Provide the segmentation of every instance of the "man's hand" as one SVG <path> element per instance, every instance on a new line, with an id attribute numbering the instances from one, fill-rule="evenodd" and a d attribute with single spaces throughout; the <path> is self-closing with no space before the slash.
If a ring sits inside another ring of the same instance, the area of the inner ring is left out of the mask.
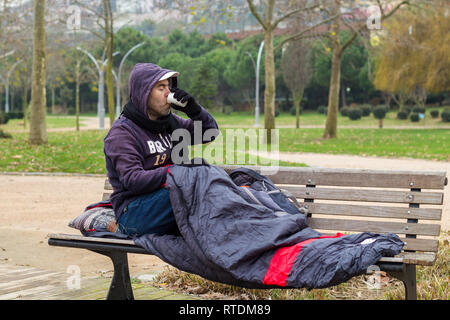
<path id="1" fill-rule="evenodd" d="M 174 104 L 170 104 L 173 109 L 181 111 L 185 113 L 191 118 L 199 114 L 201 110 L 201 107 L 191 95 L 183 90 L 178 88 L 176 88 L 172 91 L 174 94 L 174 98 L 182 103 L 187 102 L 187 104 L 185 107 L 181 107 Z"/>

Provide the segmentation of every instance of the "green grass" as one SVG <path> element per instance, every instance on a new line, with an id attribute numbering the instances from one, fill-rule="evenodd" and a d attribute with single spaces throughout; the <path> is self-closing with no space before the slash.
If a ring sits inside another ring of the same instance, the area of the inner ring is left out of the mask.
<path id="1" fill-rule="evenodd" d="M 47 115 L 46 119 L 46 123 L 47 129 L 64 128 L 75 128 L 76 124 L 75 116 L 59 116 Z M 8 132 L 29 131 L 29 120 L 27 123 L 25 128 L 23 119 L 10 119 L 7 124 L 0 126 L 0 130 L 1 129 Z M 82 121 L 80 121 L 80 127 L 83 127 Z"/>
<path id="2" fill-rule="evenodd" d="M 321 138 L 324 129 L 280 129 L 280 151 L 285 152 L 304 152 L 319 153 L 390 157 L 404 157 L 429 160 L 450 161 L 450 130 L 445 129 L 351 129 L 343 128 L 345 129 L 338 129 L 338 138 L 325 140 Z"/>
<path id="3" fill-rule="evenodd" d="M 48 144 L 36 146 L 27 144 L 28 134 L 24 133 L 13 133 L 13 139 L 0 139 L 0 171 L 15 172 L 54 172 L 106 174 L 103 150 L 103 139 L 107 132 L 91 131 L 84 131 L 82 132 L 72 132 L 48 133 Z"/>
<path id="4" fill-rule="evenodd" d="M 446 123 L 442 122 L 441 118 L 432 119 L 428 111 L 436 109 L 441 112 L 444 107 L 437 108 L 427 108 L 426 113 L 426 117 L 415 124 L 409 120 L 400 120 L 396 118 L 398 111 L 391 111 L 387 113 L 386 117 L 383 121 L 383 128 L 396 127 L 408 127 L 412 128 L 425 126 L 430 127 L 437 126 L 450 128 L 450 123 Z M 228 115 L 216 112 L 212 114 L 218 123 L 220 127 L 253 127 L 255 121 L 254 116 L 247 112 L 233 112 Z M 375 119 L 372 114 L 367 117 L 363 117 L 359 120 L 351 120 L 338 114 L 338 126 L 345 127 L 379 128 L 379 120 Z M 326 119 L 326 115 L 319 114 L 315 111 L 306 111 L 300 115 L 300 128 L 305 127 L 317 126 L 324 127 Z M 295 127 L 295 117 L 288 113 L 281 113 L 276 119 L 276 127 Z M 260 115 L 259 121 L 259 125 L 264 125 L 264 115 Z"/>
<path id="5" fill-rule="evenodd" d="M 339 129 L 337 139 L 324 140 L 320 138 L 324 129 L 279 129 L 279 146 L 280 152 L 306 152 L 332 154 L 344 154 L 368 156 L 399 157 L 445 161 L 450 161 L 450 131 L 446 129 Z M 28 145 L 28 133 L 12 133 L 12 139 L 0 139 L 0 171 L 13 172 L 57 172 L 106 174 L 103 150 L 103 139 L 107 131 L 88 130 L 87 131 L 53 132 L 48 132 L 48 144 L 39 146 Z M 209 147 L 223 147 L 226 139 L 226 131 L 222 130 L 222 140 L 218 139 Z M 279 165 L 284 166 L 304 166 L 304 164 L 297 164 L 286 162 L 281 157 Z M 243 165 L 255 163 L 248 160 L 250 155 L 246 154 L 244 163 L 233 162 L 233 164 Z M 266 158 L 257 159 L 259 164 L 267 163 Z M 211 158 L 204 157 L 213 164 L 219 164 L 223 162 L 214 163 Z M 228 159 L 224 155 L 223 160 Z M 206 146 L 202 146 L 205 151 Z M 225 148 L 221 148 L 224 153 Z"/>
<path id="6" fill-rule="evenodd" d="M 340 124 L 338 128 L 338 139 L 322 140 L 324 116 L 316 113 L 307 113 L 301 116 L 304 121 L 319 126 L 318 128 L 298 129 L 281 127 L 289 125 L 295 117 L 285 114 L 280 115 L 276 120 L 279 127 L 279 151 L 284 152 L 309 152 L 314 153 L 358 155 L 363 156 L 398 157 L 445 161 L 450 161 L 450 129 L 437 129 L 429 128 L 416 129 L 409 127 L 402 129 L 385 128 L 381 129 L 375 128 L 364 129 L 358 128 L 346 128 L 344 121 L 351 122 L 340 117 Z M 27 144 L 28 133 L 19 130 L 23 128 L 23 120 L 12 120 L 6 125 L 2 125 L 1 130 L 12 133 L 13 139 L 0 139 L 0 171 L 12 171 L 86 173 L 105 174 L 103 149 L 103 141 L 106 131 L 56 132 L 48 132 L 49 144 L 42 146 L 31 146 Z M 232 115 L 214 114 L 222 130 L 222 136 L 208 147 L 222 147 L 224 153 L 222 162 L 214 162 L 212 157 L 203 156 L 213 164 L 219 164 L 226 160 L 225 149 L 227 126 L 238 125 L 245 130 L 253 129 L 253 117 L 246 113 L 233 113 Z M 75 117 L 71 116 L 47 116 L 47 128 L 73 128 Z M 296 164 L 280 160 L 279 166 L 304 166 L 304 164 Z M 376 119 L 364 119 L 355 122 L 370 124 L 378 124 Z M 245 159 L 244 163 L 232 162 L 239 165 L 254 164 L 249 159 L 249 154 L 244 154 Z M 408 123 L 416 126 L 412 122 L 391 119 L 393 125 Z M 258 164 L 266 163 L 264 158 L 259 158 Z M 429 118 L 425 121 L 439 121 Z M 237 155 L 241 153 L 236 150 Z"/>
<path id="7" fill-rule="evenodd" d="M 79 132 L 60 132 L 56 133 L 52 132 L 48 133 L 48 144 L 36 146 L 27 144 L 28 134 L 24 133 L 12 133 L 13 139 L 0 139 L 0 171 L 9 172 L 53 172 L 76 173 L 99 174 L 106 174 L 105 163 L 103 149 L 103 141 L 106 131 L 87 130 Z M 306 166 L 301 163 L 293 163 L 285 161 L 280 161 L 279 165 L 284 166 Z M 249 164 L 249 156 L 245 154 L 245 159 L 244 163 L 234 163 L 240 165 Z M 258 158 L 258 164 L 265 163 L 270 163 L 270 160 Z"/>
<path id="8" fill-rule="evenodd" d="M 390 157 L 401 157 L 445 161 L 450 161 L 450 134 L 448 129 L 405 129 L 401 130 L 391 129 L 339 129 L 337 139 L 322 140 L 323 129 L 309 129 L 305 130 L 291 129 L 279 129 L 279 148 L 281 152 L 303 152 Z M 48 145 L 36 146 L 28 145 L 28 133 L 12 133 L 13 139 L 0 139 L 0 171 L 61 172 L 76 173 L 90 173 L 105 174 L 105 165 L 103 151 L 103 141 L 106 131 L 95 131 L 67 132 L 48 132 Z M 222 130 L 223 141 L 219 139 L 209 146 L 223 147 L 226 139 L 226 131 Z M 281 159 L 280 166 L 304 165 L 286 162 Z M 247 153 L 244 163 L 233 162 L 235 164 L 252 164 Z M 210 158 L 205 157 L 208 161 L 215 164 Z M 257 164 L 261 164 L 263 159 L 259 159 Z M 227 159 L 224 154 L 223 160 Z M 224 153 L 225 148 L 221 148 Z"/>

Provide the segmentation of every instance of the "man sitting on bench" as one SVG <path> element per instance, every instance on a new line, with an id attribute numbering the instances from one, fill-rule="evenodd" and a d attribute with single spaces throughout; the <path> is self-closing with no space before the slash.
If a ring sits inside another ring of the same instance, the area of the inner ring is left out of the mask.
<path id="1" fill-rule="evenodd" d="M 177 77 L 180 73 L 149 63 L 138 63 L 130 73 L 129 84 L 129 100 L 120 116 L 113 124 L 104 140 L 104 149 L 108 179 L 114 190 L 110 198 L 114 211 L 117 223 L 116 230 L 108 230 L 122 233 L 132 237 L 150 233 L 177 233 L 178 229 L 174 217 L 169 196 L 169 191 L 164 188 L 167 173 L 170 165 L 174 164 L 172 153 L 173 146 L 172 133 L 177 129 L 186 129 L 193 138 L 194 132 L 194 121 L 201 121 L 202 132 L 211 129 L 216 129 L 218 134 L 218 126 L 214 119 L 191 95 L 177 87 Z M 182 103 L 188 103 L 183 107 L 169 103 L 167 99 L 170 92 L 174 92 L 174 98 Z M 191 119 L 184 119 L 172 113 L 171 108 L 184 112 Z M 204 141 L 202 133 L 202 143 L 212 142 L 215 136 L 208 141 Z M 191 144 L 196 140 L 191 138 Z"/>

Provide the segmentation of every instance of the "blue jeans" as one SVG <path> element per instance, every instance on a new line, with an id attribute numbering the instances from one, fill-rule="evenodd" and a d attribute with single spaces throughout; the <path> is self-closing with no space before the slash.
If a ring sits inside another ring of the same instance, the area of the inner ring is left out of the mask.
<path id="1" fill-rule="evenodd" d="M 164 188 L 152 193 L 143 195 L 134 200 L 127 206 L 122 214 L 117 221 L 119 230 L 122 233 L 132 237 L 150 233 L 165 234 L 177 233 L 177 226 L 173 212 L 169 196 L 169 191 Z"/>

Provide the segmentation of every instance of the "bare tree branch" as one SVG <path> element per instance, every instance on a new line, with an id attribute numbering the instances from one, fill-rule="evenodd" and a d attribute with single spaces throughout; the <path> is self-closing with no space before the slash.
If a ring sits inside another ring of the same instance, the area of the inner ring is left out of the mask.
<path id="1" fill-rule="evenodd" d="M 388 18 L 394 14 L 401 6 L 406 5 L 410 5 L 410 1 L 403 1 L 396 6 L 396 7 L 387 14 L 384 14 L 384 11 L 381 11 L 382 15 L 381 17 L 381 21 L 382 21 Z M 378 0 L 377 0 L 378 2 L 380 1 Z M 381 7 L 380 10 L 382 10 Z"/>
<path id="2" fill-rule="evenodd" d="M 257 11 L 254 5 L 252 0 L 247 0 L 247 2 L 249 6 L 250 10 L 253 15 L 258 21 L 260 23 L 264 30 L 266 30 L 270 27 L 266 25 L 266 24 L 262 19 L 258 12 Z"/>
<path id="3" fill-rule="evenodd" d="M 318 4 L 305 8 L 301 8 L 294 10 L 279 18 L 273 23 L 274 28 L 276 28 L 277 25 L 284 20 L 298 13 L 315 9 L 321 6 Z"/>
<path id="4" fill-rule="evenodd" d="M 300 32 L 290 36 L 282 40 L 274 49 L 275 51 L 283 47 L 283 45 L 290 41 L 297 40 L 301 39 L 306 33 L 312 30 L 313 30 L 319 26 L 327 23 L 335 19 L 340 15 L 335 15 L 331 17 L 322 21 L 319 23 L 313 26 L 303 30 Z"/>
<path id="5" fill-rule="evenodd" d="M 350 44 L 355 40 L 358 35 L 358 32 L 353 32 L 352 36 L 342 45 L 339 51 L 339 55 L 341 55 Z M 335 35 L 338 36 L 340 35 Z"/>

